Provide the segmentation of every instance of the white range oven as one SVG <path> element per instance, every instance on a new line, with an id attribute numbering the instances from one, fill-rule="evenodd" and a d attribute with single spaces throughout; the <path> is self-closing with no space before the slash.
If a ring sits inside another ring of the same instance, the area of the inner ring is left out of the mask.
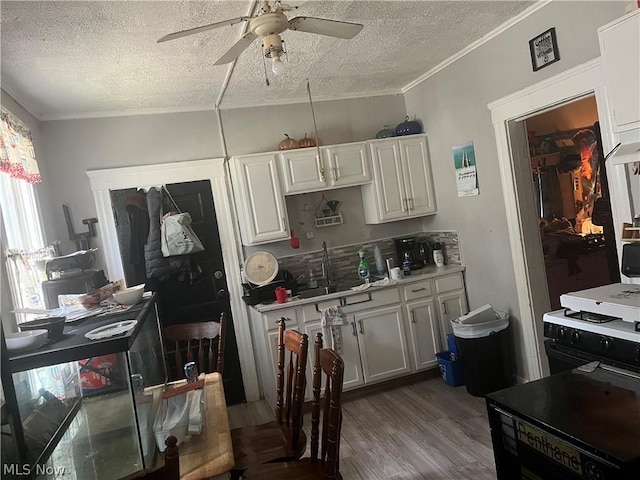
<path id="1" fill-rule="evenodd" d="M 568 370 L 595 361 L 624 370 L 640 373 L 640 285 L 618 283 L 565 294 L 560 297 L 560 302 L 563 309 L 547 313 L 544 317 L 545 348 L 552 374 Z"/>

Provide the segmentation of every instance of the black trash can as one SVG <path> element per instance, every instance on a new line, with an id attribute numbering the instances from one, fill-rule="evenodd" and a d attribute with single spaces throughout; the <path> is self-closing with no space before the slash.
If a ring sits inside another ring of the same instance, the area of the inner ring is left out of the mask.
<path id="1" fill-rule="evenodd" d="M 453 320 L 452 324 L 466 385 L 468 393 L 475 396 L 484 396 L 489 393 L 513 386 L 513 369 L 511 331 L 508 314 L 496 312 L 498 318 L 470 324 L 460 324 Z"/>

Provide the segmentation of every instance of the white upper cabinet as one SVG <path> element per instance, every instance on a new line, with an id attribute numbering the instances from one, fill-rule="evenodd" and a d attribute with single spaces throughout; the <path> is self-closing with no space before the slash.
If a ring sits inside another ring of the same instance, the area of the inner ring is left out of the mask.
<path id="1" fill-rule="evenodd" d="M 230 167 L 243 245 L 255 245 L 283 240 L 290 238 L 286 205 L 280 182 L 277 154 L 258 154 L 239 157 L 235 157 L 230 160 Z"/>
<path id="2" fill-rule="evenodd" d="M 598 29 L 600 47 L 606 82 L 607 92 L 614 120 L 615 127 L 618 132 L 640 128 L 640 8 Z"/>
<path id="3" fill-rule="evenodd" d="M 433 214 L 437 212 L 436 201 L 425 135 L 413 135 L 411 136 L 369 141 L 373 172 L 373 184 L 362 186 L 362 192 L 366 223 L 381 223 Z"/>
<path id="4" fill-rule="evenodd" d="M 330 146 L 322 148 L 326 166 L 325 175 L 332 187 L 341 187 L 365 184 L 371 182 L 370 164 L 367 152 L 366 142 L 353 143 Z"/>
<path id="5" fill-rule="evenodd" d="M 294 194 L 320 190 L 327 188 L 327 183 L 323 174 L 323 168 L 318 159 L 318 151 L 316 147 L 286 151 L 279 154 L 283 179 L 285 194 Z"/>
<path id="6" fill-rule="evenodd" d="M 317 147 L 287 151 L 279 153 L 284 187 L 285 195 L 304 193 L 364 184 L 371 181 L 369 159 L 367 153 L 366 142 L 360 142 L 321 147 L 322 164 L 318 160 Z"/>

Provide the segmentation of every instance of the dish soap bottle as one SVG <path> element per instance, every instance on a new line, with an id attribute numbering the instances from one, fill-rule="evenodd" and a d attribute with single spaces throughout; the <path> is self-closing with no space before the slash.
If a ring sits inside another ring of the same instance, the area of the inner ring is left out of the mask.
<path id="1" fill-rule="evenodd" d="M 364 280 L 368 280 L 369 276 L 369 265 L 367 261 L 364 257 L 364 251 L 362 248 L 357 252 L 360 258 L 357 270 L 358 277 Z"/>

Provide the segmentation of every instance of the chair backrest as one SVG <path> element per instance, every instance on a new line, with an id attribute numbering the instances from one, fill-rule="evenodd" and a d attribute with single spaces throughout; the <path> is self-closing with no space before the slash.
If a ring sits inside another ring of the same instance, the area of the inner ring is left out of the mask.
<path id="1" fill-rule="evenodd" d="M 286 330 L 285 319 L 281 318 L 279 322 L 278 335 L 277 369 L 276 388 L 276 421 L 280 424 L 284 422 L 291 427 L 291 443 L 295 449 L 298 445 L 302 428 L 302 413 L 306 383 L 306 370 L 308 350 L 308 336 L 294 330 Z"/>
<path id="2" fill-rule="evenodd" d="M 213 321 L 172 325 L 164 328 L 163 333 L 167 371 L 171 379 L 179 379 L 184 377 L 182 368 L 186 362 L 196 361 L 199 372 L 209 373 L 216 372 L 223 373 L 224 363 L 224 349 L 226 338 L 226 315 L 223 311 L 218 322 Z M 214 347 L 217 338 L 217 346 L 214 353 Z"/>
<path id="3" fill-rule="evenodd" d="M 166 448 L 164 455 L 164 465 L 160 467 L 151 468 L 136 472 L 120 480 L 135 480 L 139 479 L 152 480 L 180 480 L 179 463 L 179 456 L 177 442 L 177 438 L 174 436 L 169 436 L 165 441 Z"/>
<path id="4" fill-rule="evenodd" d="M 326 480 L 335 480 L 339 478 L 339 458 L 341 425 L 342 421 L 341 404 L 341 397 L 343 382 L 344 363 L 341 357 L 332 349 L 322 349 L 322 340 L 320 335 L 316 342 L 313 378 L 312 428 L 311 433 L 311 453 L 310 462 L 315 463 L 320 462 L 324 468 Z M 324 391 L 324 398 L 321 402 L 321 389 L 323 376 L 325 380 Z M 322 420 L 322 434 L 319 436 L 319 425 Z M 317 455 L 320 446 L 320 456 Z M 321 405 L 322 407 L 322 419 L 321 418 Z"/>

